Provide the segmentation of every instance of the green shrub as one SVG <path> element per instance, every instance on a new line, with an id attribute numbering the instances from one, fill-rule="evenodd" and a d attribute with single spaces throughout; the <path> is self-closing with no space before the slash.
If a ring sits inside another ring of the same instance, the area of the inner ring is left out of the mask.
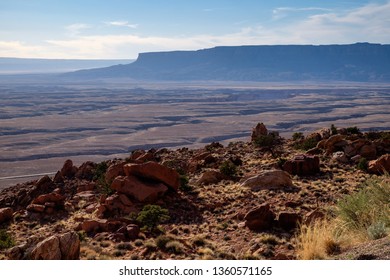
<path id="1" fill-rule="evenodd" d="M 4 229 L 0 229 L 0 250 L 7 249 L 13 247 L 15 244 L 14 240 L 11 234 L 9 233 Z"/>
<path id="2" fill-rule="evenodd" d="M 98 163 L 95 169 L 93 179 L 94 180 L 97 182 L 97 188 L 100 193 L 110 195 L 114 192 L 110 187 L 111 183 L 106 181 L 105 175 L 108 168 L 108 166 L 106 162 L 101 162 L 99 163 Z"/>
<path id="3" fill-rule="evenodd" d="M 347 132 L 347 133 L 352 134 L 360 134 L 360 132 L 359 127 L 358 129 L 355 125 L 354 127 L 350 127 L 346 128 Z"/>
<path id="4" fill-rule="evenodd" d="M 315 138 L 307 138 L 309 139 L 304 139 L 300 141 L 295 143 L 294 146 L 295 149 L 298 149 L 306 151 L 316 147 L 318 142 Z"/>
<path id="5" fill-rule="evenodd" d="M 368 180 L 363 189 L 356 193 L 348 196 L 338 203 L 338 215 L 343 220 L 346 227 L 355 230 L 359 231 L 367 235 L 371 238 L 374 238 L 380 236 L 385 233 L 390 225 L 390 184 L 389 176 L 385 175 L 384 177 Z"/>
<path id="6" fill-rule="evenodd" d="M 224 161 L 220 166 L 219 169 L 222 174 L 229 177 L 235 177 L 237 173 L 237 167 L 234 163 L 229 160 L 226 160 L 228 161 Z"/>
<path id="7" fill-rule="evenodd" d="M 189 185 L 189 180 L 188 176 L 184 175 L 180 175 L 180 184 L 179 189 L 184 192 L 191 192 L 193 190 L 192 186 Z"/>
<path id="8" fill-rule="evenodd" d="M 292 139 L 293 140 L 295 141 L 303 139 L 304 137 L 303 133 L 301 132 L 295 132 L 294 134 L 293 132 Z"/>
<path id="9" fill-rule="evenodd" d="M 363 171 L 367 171 L 368 166 L 368 162 L 366 158 L 362 157 L 359 161 L 357 165 L 357 168 Z"/>
<path id="10" fill-rule="evenodd" d="M 165 247 L 167 251 L 168 251 L 175 254 L 179 254 L 183 253 L 185 248 L 183 244 L 178 241 L 174 240 L 172 240 L 167 243 Z"/>
<path id="11" fill-rule="evenodd" d="M 267 135 L 262 135 L 256 138 L 254 142 L 256 146 L 261 147 L 269 147 L 273 146 L 276 142 L 276 138 L 274 134 L 269 134 Z"/>
<path id="12" fill-rule="evenodd" d="M 381 221 L 376 223 L 375 223 L 368 227 L 367 230 L 368 237 L 373 240 L 379 239 L 384 237 L 387 236 L 387 230 L 385 222 Z"/>
<path id="13" fill-rule="evenodd" d="M 334 124 L 331 124 L 330 131 L 331 129 L 331 135 L 335 135 L 338 134 L 337 128 L 336 128 Z"/>
<path id="14" fill-rule="evenodd" d="M 143 225 L 143 229 L 145 229 L 151 231 L 155 230 L 156 228 L 160 223 L 165 222 L 170 219 L 170 218 L 168 210 L 161 207 L 157 205 L 152 205 L 148 204 L 150 205 L 145 205 L 138 215 L 136 219 L 137 221 Z"/>
<path id="15" fill-rule="evenodd" d="M 157 237 L 155 241 L 156 245 L 159 249 L 164 250 L 166 246 L 167 243 L 173 240 L 173 238 L 169 236 L 165 235 L 161 235 Z"/>

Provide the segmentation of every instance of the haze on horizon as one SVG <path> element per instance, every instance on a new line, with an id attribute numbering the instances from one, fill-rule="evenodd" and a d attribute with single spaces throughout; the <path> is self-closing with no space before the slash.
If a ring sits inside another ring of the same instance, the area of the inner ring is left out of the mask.
<path id="1" fill-rule="evenodd" d="M 390 44 L 390 0 L 324 1 L 320 2 L 307 0 L 291 1 L 254 1 L 250 0 L 234 1 L 202 0 L 191 1 L 171 0 L 162 1 L 158 0 L 142 1 L 130 0 L 126 1 L 118 0 L 107 1 L 99 0 L 1 0 L 0 5 L 0 57 L 78 59 L 134 59 L 142 52 L 176 50 L 193 50 L 225 45 L 322 44 L 347 44 L 359 42 Z"/>

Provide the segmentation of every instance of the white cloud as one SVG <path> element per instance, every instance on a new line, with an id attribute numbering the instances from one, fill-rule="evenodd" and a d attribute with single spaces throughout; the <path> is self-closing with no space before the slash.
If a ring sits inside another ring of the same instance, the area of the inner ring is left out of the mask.
<path id="1" fill-rule="evenodd" d="M 103 22 L 107 25 L 113 26 L 126 27 L 133 29 L 139 28 L 137 27 L 140 25 L 136 24 L 131 24 L 127 21 L 112 21 L 108 22 Z"/>
<path id="2" fill-rule="evenodd" d="M 70 24 L 72 25 L 65 26 L 65 30 L 67 31 L 68 35 L 72 36 L 76 36 L 80 34 L 82 30 L 88 29 L 93 27 L 87 24 L 81 23 L 76 23 L 74 24 Z"/>
<path id="3" fill-rule="evenodd" d="M 272 13 L 273 13 L 273 19 L 276 20 L 286 17 L 291 13 L 304 12 L 330 12 L 331 10 L 326 8 L 314 7 L 297 8 L 289 7 L 280 7 L 275 9 L 274 9 Z"/>

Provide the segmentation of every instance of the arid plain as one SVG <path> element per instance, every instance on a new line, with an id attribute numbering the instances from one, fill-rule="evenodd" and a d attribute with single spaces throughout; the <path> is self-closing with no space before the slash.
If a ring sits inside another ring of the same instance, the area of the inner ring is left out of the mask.
<path id="1" fill-rule="evenodd" d="M 214 141 L 225 143 L 238 140 L 249 140 L 251 128 L 259 122 L 265 123 L 270 130 L 278 131 L 283 137 L 288 137 L 294 132 L 310 132 L 323 127 L 328 127 L 332 124 L 342 127 L 358 126 L 362 131 L 375 130 L 390 130 L 390 84 L 308 84 L 208 83 L 187 84 L 183 83 L 136 83 L 129 81 L 89 83 L 34 82 L 30 80 L 23 83 L 2 78 L 0 85 L 0 178 L 51 172 L 59 170 L 66 159 L 71 158 L 76 165 L 90 159 L 96 162 L 115 157 L 123 157 L 138 148 L 146 149 L 164 147 L 170 148 L 203 146 Z M 28 178 L 0 180 L 0 188 L 28 180 Z"/>

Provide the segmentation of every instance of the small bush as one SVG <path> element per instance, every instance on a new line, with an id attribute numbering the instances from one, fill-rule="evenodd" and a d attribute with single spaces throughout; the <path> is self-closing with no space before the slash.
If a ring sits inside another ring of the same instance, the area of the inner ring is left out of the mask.
<path id="1" fill-rule="evenodd" d="M 105 178 L 105 174 L 108 168 L 108 167 L 107 163 L 103 161 L 97 164 L 94 172 L 93 179 L 94 180 L 98 181 L 99 180 L 102 178 L 106 179 Z"/>
<path id="2" fill-rule="evenodd" d="M 189 185 L 189 180 L 188 176 L 184 175 L 180 175 L 180 184 L 179 189 L 182 191 L 188 193 L 186 192 L 191 192 L 193 189 L 193 187 Z"/>
<path id="3" fill-rule="evenodd" d="M 235 177 L 237 173 L 237 167 L 234 163 L 229 160 L 226 160 L 228 161 L 224 161 L 220 166 L 219 169 L 222 174 L 229 177 Z"/>
<path id="4" fill-rule="evenodd" d="M 168 242 L 165 247 L 167 251 L 168 251 L 175 254 L 179 254 L 183 253 L 185 248 L 183 244 L 178 241 L 174 240 Z"/>
<path id="5" fill-rule="evenodd" d="M 276 138 L 274 134 L 269 134 L 267 135 L 262 135 L 256 138 L 254 142 L 256 146 L 261 147 L 269 147 L 273 146 L 276 142 Z"/>
<path id="6" fill-rule="evenodd" d="M 368 166 L 368 162 L 366 158 L 362 157 L 359 161 L 357 165 L 357 167 L 358 169 L 363 171 L 367 171 Z"/>
<path id="7" fill-rule="evenodd" d="M 331 124 L 330 131 L 331 131 L 331 135 L 335 135 L 338 134 L 338 133 L 337 129 L 334 124 Z"/>
<path id="8" fill-rule="evenodd" d="M 374 240 L 382 238 L 386 236 L 387 236 L 387 230 L 385 222 L 381 221 L 376 223 L 375 223 L 368 227 L 367 230 L 368 237 L 372 240 Z"/>
<path id="9" fill-rule="evenodd" d="M 316 147 L 316 146 L 318 142 L 315 138 L 307 138 L 309 139 L 304 139 L 300 141 L 295 143 L 294 146 L 295 149 L 305 150 L 306 151 Z"/>
<path id="10" fill-rule="evenodd" d="M 173 240 L 173 238 L 169 236 L 165 235 L 161 235 L 157 237 L 155 241 L 156 245 L 159 249 L 164 250 L 166 246 L 167 243 Z"/>
<path id="11" fill-rule="evenodd" d="M 304 136 L 302 132 L 295 132 L 294 134 L 293 132 L 292 139 L 294 141 L 302 140 L 304 137 Z"/>
<path id="12" fill-rule="evenodd" d="M 11 234 L 9 233 L 4 229 L 0 229 L 0 250 L 7 249 L 13 247 L 15 244 L 14 240 Z"/>
<path id="13" fill-rule="evenodd" d="M 151 231 L 155 230 L 157 226 L 161 223 L 165 222 L 170 219 L 169 213 L 168 210 L 161 207 L 157 205 L 145 205 L 138 215 L 136 220 L 143 225 L 144 229 Z"/>
<path id="14" fill-rule="evenodd" d="M 354 127 L 350 127 L 346 128 L 348 134 L 359 134 L 361 133 L 359 129 L 359 127 L 358 129 L 355 125 Z"/>

